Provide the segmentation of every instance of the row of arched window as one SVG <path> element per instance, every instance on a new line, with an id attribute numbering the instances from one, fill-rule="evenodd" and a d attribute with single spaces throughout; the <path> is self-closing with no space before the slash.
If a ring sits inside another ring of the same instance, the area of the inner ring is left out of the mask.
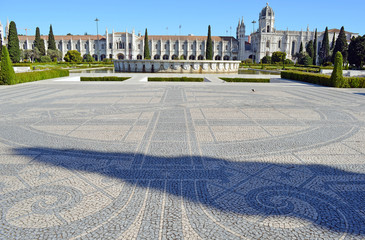
<path id="1" fill-rule="evenodd" d="M 187 60 L 187 56 L 186 55 L 182 55 L 179 57 L 176 55 L 172 55 L 171 58 L 171 60 L 179 60 L 177 59 L 183 60 Z M 189 58 L 189 60 L 203 60 L 205 59 L 203 55 L 199 55 L 197 58 L 195 55 L 190 55 Z M 123 54 L 118 54 L 117 57 L 119 60 L 123 60 L 125 59 L 125 55 Z M 168 60 L 170 59 L 169 55 L 166 54 L 162 56 L 162 60 Z M 155 60 L 160 60 L 161 58 L 161 56 L 157 54 L 153 56 L 154 61 Z M 216 60 L 222 60 L 222 58 L 220 55 L 217 55 L 213 58 Z M 227 61 L 232 59 L 227 55 L 223 57 L 223 60 L 225 60 Z M 137 59 L 142 60 L 143 58 L 141 54 L 137 55 Z M 232 60 L 237 60 L 237 57 L 233 57 Z M 111 58 L 113 57 L 111 56 L 110 56 Z"/>

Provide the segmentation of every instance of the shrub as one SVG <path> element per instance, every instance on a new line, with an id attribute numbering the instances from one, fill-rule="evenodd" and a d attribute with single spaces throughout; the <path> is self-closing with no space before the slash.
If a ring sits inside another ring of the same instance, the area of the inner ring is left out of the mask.
<path id="1" fill-rule="evenodd" d="M 271 64 L 271 60 L 272 61 L 270 56 L 264 56 L 261 61 L 263 64 Z"/>
<path id="2" fill-rule="evenodd" d="M 105 63 L 112 63 L 113 61 L 113 59 L 108 58 L 104 58 L 102 62 Z"/>
<path id="3" fill-rule="evenodd" d="M 82 58 L 80 53 L 76 50 L 69 50 L 66 54 L 64 58 L 65 61 L 68 62 L 82 62 Z"/>
<path id="4" fill-rule="evenodd" d="M 285 59 L 284 63 L 287 65 L 294 65 L 294 62 L 293 61 L 289 59 Z"/>
<path id="5" fill-rule="evenodd" d="M 81 76 L 80 81 L 123 81 L 128 79 L 131 77 L 118 77 L 112 76 L 108 76 L 106 77 L 82 77 Z"/>
<path id="6" fill-rule="evenodd" d="M 343 60 L 341 52 L 337 52 L 335 58 L 334 68 L 331 76 L 332 86 L 337 87 L 342 87 L 342 86 L 344 83 L 343 74 L 342 70 Z"/>
<path id="7" fill-rule="evenodd" d="M 46 63 L 51 62 L 52 62 L 51 58 L 48 56 L 43 56 L 40 58 L 40 62 Z"/>
<path id="8" fill-rule="evenodd" d="M 286 53 L 284 52 L 273 52 L 272 57 L 272 63 L 282 63 L 283 61 L 283 59 L 284 61 L 286 57 Z"/>
<path id="9" fill-rule="evenodd" d="M 330 76 L 323 74 L 311 73 L 295 71 L 282 71 L 281 74 L 281 78 L 294 80 L 306 82 L 314 84 L 317 84 L 325 86 L 332 86 L 332 82 L 331 81 Z"/>
<path id="10" fill-rule="evenodd" d="M 333 66 L 332 62 L 324 62 L 322 65 L 326 67 L 329 66 Z"/>
<path id="11" fill-rule="evenodd" d="M 52 69 L 54 70 L 37 71 L 33 72 L 17 73 L 16 74 L 16 83 L 22 83 L 35 81 L 49 79 L 62 77 L 69 76 L 69 72 L 68 70 L 60 69 Z"/>
<path id="12" fill-rule="evenodd" d="M 219 79 L 221 79 L 227 82 L 261 82 L 266 83 L 270 82 L 270 79 L 253 78 L 226 78 L 222 77 Z"/>
<path id="13" fill-rule="evenodd" d="M 250 58 L 247 59 L 243 61 L 242 62 L 242 63 L 247 64 L 252 64 L 253 62 L 254 61 Z"/>
<path id="14" fill-rule="evenodd" d="M 2 54 L 1 58 L 2 60 L 0 66 L 1 66 L 0 73 L 0 84 L 2 85 L 6 84 L 11 85 L 16 83 L 15 80 L 15 74 L 14 70 L 12 66 L 11 60 L 6 46 L 2 46 Z"/>
<path id="15" fill-rule="evenodd" d="M 300 81 L 316 84 L 326 86 L 330 86 L 334 87 L 333 83 L 330 76 L 328 75 L 312 73 L 301 72 L 297 71 L 282 71 L 281 73 L 281 77 L 287 79 L 295 80 Z M 365 78 L 350 77 L 348 78 L 343 78 L 342 84 L 337 87 L 341 87 L 346 88 L 346 87 L 353 88 L 365 88 Z"/>
<path id="16" fill-rule="evenodd" d="M 148 78 L 148 81 L 160 81 L 164 82 L 166 81 L 181 82 L 203 82 L 204 80 L 204 78 L 193 78 L 181 77 L 178 77 L 174 78 Z"/>
<path id="17" fill-rule="evenodd" d="M 84 54 L 83 57 L 83 62 L 93 62 L 94 60 L 94 58 L 89 54 Z"/>

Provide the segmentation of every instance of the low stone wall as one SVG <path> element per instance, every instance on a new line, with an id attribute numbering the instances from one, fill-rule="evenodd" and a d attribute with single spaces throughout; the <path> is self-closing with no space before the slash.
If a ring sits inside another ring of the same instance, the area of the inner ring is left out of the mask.
<path id="1" fill-rule="evenodd" d="M 204 60 L 200 61 L 186 60 L 114 60 L 114 66 L 116 72 L 132 72 L 165 73 L 238 73 L 240 61 L 208 61 Z"/>

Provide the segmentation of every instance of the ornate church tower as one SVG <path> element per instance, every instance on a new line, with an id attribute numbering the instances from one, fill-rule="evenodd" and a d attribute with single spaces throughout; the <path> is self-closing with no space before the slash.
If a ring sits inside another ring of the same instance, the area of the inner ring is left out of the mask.
<path id="1" fill-rule="evenodd" d="M 273 9 L 269 6 L 268 2 L 266 6 L 266 7 L 262 9 L 262 10 L 259 16 L 259 31 L 262 33 L 271 33 L 275 32 L 275 26 L 274 28 L 275 20 L 275 15 Z"/>
<path id="2" fill-rule="evenodd" d="M 5 30 L 5 34 L 7 39 L 8 39 L 9 29 L 9 24 L 10 26 L 9 21 L 7 18 L 7 22 Z"/>
<path id="3" fill-rule="evenodd" d="M 239 42 L 239 52 L 238 59 L 240 60 L 244 60 L 245 50 L 245 26 L 243 18 L 242 17 L 242 21 L 238 23 L 236 34 L 238 42 Z"/>

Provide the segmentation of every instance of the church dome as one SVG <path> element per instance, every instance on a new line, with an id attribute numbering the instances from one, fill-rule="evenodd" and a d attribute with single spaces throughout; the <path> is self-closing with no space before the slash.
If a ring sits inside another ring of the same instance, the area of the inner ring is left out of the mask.
<path id="1" fill-rule="evenodd" d="M 260 18 L 265 18 L 267 16 L 272 17 L 270 16 L 274 17 L 274 12 L 272 8 L 270 7 L 268 3 L 267 3 L 266 7 L 263 8 L 260 14 Z"/>

